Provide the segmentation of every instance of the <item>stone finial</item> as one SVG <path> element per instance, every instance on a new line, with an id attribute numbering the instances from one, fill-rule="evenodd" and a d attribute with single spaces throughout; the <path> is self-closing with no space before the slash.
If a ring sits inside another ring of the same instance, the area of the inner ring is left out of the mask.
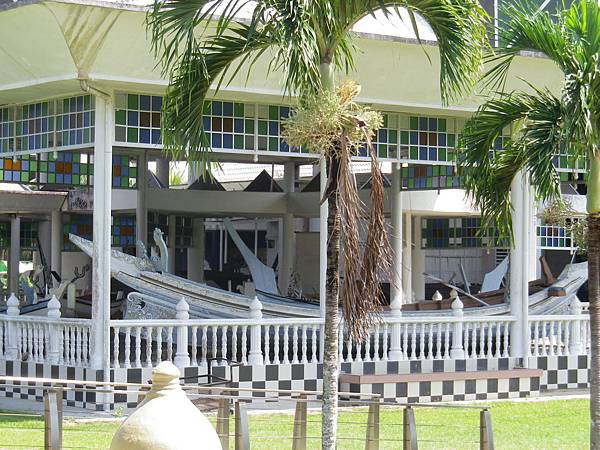
<path id="1" fill-rule="evenodd" d="M 438 290 L 436 290 L 432 297 L 432 300 L 435 301 L 441 301 L 443 298 L 441 294 Z"/>
<path id="2" fill-rule="evenodd" d="M 455 299 L 458 295 L 458 292 L 454 288 L 450 291 L 449 296 L 451 299 Z"/>
<path id="3" fill-rule="evenodd" d="M 10 296 L 7 301 L 7 315 L 14 316 L 18 316 L 20 312 L 19 308 L 20 304 L 19 300 L 13 292 Z"/>
<path id="4" fill-rule="evenodd" d="M 256 295 L 251 302 L 250 301 L 249 308 L 250 312 L 249 313 L 250 318 L 255 319 L 260 319 L 263 317 L 262 310 L 262 304 L 258 299 Z"/>
<path id="5" fill-rule="evenodd" d="M 463 308 L 464 306 L 458 295 L 457 295 L 453 302 L 452 301 L 451 307 L 455 316 L 462 316 L 463 314 Z"/>
<path id="6" fill-rule="evenodd" d="M 60 318 L 61 316 L 61 310 L 60 312 L 61 304 L 60 302 L 55 295 L 53 295 L 47 306 L 48 311 L 47 312 L 47 316 L 51 318 Z"/>
<path id="7" fill-rule="evenodd" d="M 578 315 L 582 313 L 582 304 L 577 295 L 573 294 L 575 295 L 572 295 L 569 303 L 569 309 L 570 313 L 574 315 Z"/>
<path id="8" fill-rule="evenodd" d="M 186 298 L 182 296 L 179 302 L 177 303 L 176 308 L 176 319 L 185 320 L 189 319 L 189 305 L 185 299 Z"/>
<path id="9" fill-rule="evenodd" d="M 152 371 L 152 385 L 150 390 L 136 409 L 123 423 L 114 435 L 110 448 L 112 450 L 189 450 L 201 448 L 208 450 L 223 450 L 219 438 L 215 430 L 209 421 L 187 397 L 179 384 L 180 370 L 170 362 L 164 360 Z"/>

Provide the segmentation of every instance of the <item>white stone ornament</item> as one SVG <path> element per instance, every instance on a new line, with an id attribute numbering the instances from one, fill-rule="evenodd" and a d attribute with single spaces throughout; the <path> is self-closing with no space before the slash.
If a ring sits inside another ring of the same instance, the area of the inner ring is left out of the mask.
<path id="1" fill-rule="evenodd" d="M 114 435 L 110 448 L 112 450 L 190 450 L 194 449 L 211 450 L 223 450 L 219 438 L 215 430 L 209 421 L 187 397 L 179 384 L 180 371 L 171 362 L 163 361 L 152 371 L 152 387 L 144 399 L 135 410 L 123 423 Z"/>

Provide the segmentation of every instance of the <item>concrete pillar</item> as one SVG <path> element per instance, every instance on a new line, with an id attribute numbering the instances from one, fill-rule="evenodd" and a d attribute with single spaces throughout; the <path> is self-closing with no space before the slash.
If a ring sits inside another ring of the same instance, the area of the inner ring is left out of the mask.
<path id="1" fill-rule="evenodd" d="M 527 268 L 529 260 L 529 235 L 528 231 L 529 197 L 530 190 L 525 176 L 520 172 L 515 178 L 511 186 L 511 200 L 513 208 L 512 221 L 514 236 L 513 246 L 510 251 L 510 263 L 509 294 L 511 314 L 517 318 L 511 327 L 510 340 L 511 345 L 510 356 L 523 358 L 527 356 L 529 343 L 528 322 L 528 272 Z"/>
<path id="2" fill-rule="evenodd" d="M 425 278 L 423 274 L 425 270 L 425 256 L 424 251 L 422 248 L 422 239 L 421 237 L 422 233 L 421 216 L 413 216 L 413 227 L 414 245 L 412 253 L 412 288 L 414 292 L 415 300 L 425 300 Z"/>
<path id="3" fill-rule="evenodd" d="M 51 242 L 50 269 L 62 276 L 62 256 L 63 234 L 62 212 L 59 210 L 51 211 Z"/>
<path id="4" fill-rule="evenodd" d="M 93 218 L 93 255 L 92 262 L 93 266 L 92 281 L 92 336 L 91 366 L 95 369 L 104 369 L 107 376 L 110 363 L 110 287 L 111 277 L 110 273 L 111 251 L 111 193 L 112 171 L 112 147 L 114 127 L 114 107 L 111 99 L 97 95 L 96 100 L 94 159 L 94 184 L 93 197 L 94 201 Z"/>
<path id="5" fill-rule="evenodd" d="M 281 235 L 282 241 L 280 262 L 279 267 L 278 286 L 279 290 L 282 295 L 287 295 L 292 273 L 294 269 L 295 251 L 295 232 L 294 217 L 292 213 L 285 213 L 283 217 Z M 284 191 L 287 193 L 293 193 L 295 188 L 296 168 L 294 162 L 287 162 L 284 167 Z"/>
<path id="6" fill-rule="evenodd" d="M 538 249 L 537 242 L 537 220 L 538 222 L 537 213 L 538 215 L 537 203 L 535 200 L 535 196 L 534 187 L 528 182 L 529 189 L 528 210 L 527 222 L 528 244 L 528 281 L 531 281 L 540 278 L 541 274 L 541 270 L 539 262 L 539 258 L 541 255 L 541 250 Z"/>
<path id="7" fill-rule="evenodd" d="M 400 311 L 403 300 L 403 290 L 402 277 L 403 273 L 402 266 L 403 253 L 402 244 L 402 199 L 400 173 L 399 163 L 393 163 L 392 168 L 391 199 L 391 236 L 392 260 L 390 286 L 391 293 L 390 306 L 393 315 L 400 315 Z"/>
<path id="8" fill-rule="evenodd" d="M 136 217 L 136 242 L 140 241 L 146 244 L 148 232 L 147 225 L 147 219 L 148 215 L 147 210 L 147 193 L 148 189 L 147 168 L 147 155 L 145 151 L 143 151 L 139 158 L 138 177 L 137 194 Z M 138 257 L 144 256 L 139 253 L 139 250 L 136 245 L 136 253 Z"/>
<path id="9" fill-rule="evenodd" d="M 21 221 L 19 215 L 11 216 L 11 226 L 10 247 L 8 271 L 9 281 L 9 292 L 18 294 L 19 287 L 18 283 L 19 277 L 19 267 L 21 246 L 20 245 L 20 227 Z"/>
<path id="10" fill-rule="evenodd" d="M 168 229 L 169 227 L 168 236 L 168 273 L 175 274 L 176 243 L 176 215 L 168 215 Z"/>
<path id="11" fill-rule="evenodd" d="M 166 158 L 156 158 L 156 176 L 163 185 L 168 188 L 169 186 L 169 160 Z"/>
<path id="12" fill-rule="evenodd" d="M 402 281 L 404 297 L 404 303 L 411 303 L 413 298 L 412 281 L 412 244 L 413 246 L 412 237 L 412 214 L 407 211 L 404 215 L 404 246 L 402 254 L 402 268 L 403 272 L 402 277 Z"/>
<path id="13" fill-rule="evenodd" d="M 194 246 L 187 249 L 187 278 L 193 281 L 200 282 L 204 282 L 205 240 L 205 224 L 203 218 L 195 218 L 192 220 L 193 232 L 192 245 Z"/>
<path id="14" fill-rule="evenodd" d="M 322 202 L 320 206 L 319 215 L 319 296 L 321 317 L 325 317 L 326 294 L 327 264 L 327 228 L 328 206 L 328 202 Z M 327 175 L 326 162 L 324 158 L 321 158 L 320 163 L 320 194 L 319 201 L 321 202 L 324 196 L 327 184 Z"/>

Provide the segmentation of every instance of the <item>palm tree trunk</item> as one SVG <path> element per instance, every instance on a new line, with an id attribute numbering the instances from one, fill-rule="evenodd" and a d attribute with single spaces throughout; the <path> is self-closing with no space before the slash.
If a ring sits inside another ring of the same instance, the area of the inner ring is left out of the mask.
<path id="1" fill-rule="evenodd" d="M 591 214 L 588 218 L 588 277 L 589 309 L 591 333 L 591 354 L 590 377 L 590 413 L 591 417 L 590 442 L 590 448 L 595 450 L 600 449 L 600 388 L 599 384 L 600 372 L 600 363 L 599 359 L 600 351 L 600 288 L 599 284 L 600 266 L 600 216 Z"/>
<path id="2" fill-rule="evenodd" d="M 326 292 L 323 368 L 322 449 L 335 450 L 336 446 L 338 394 L 338 378 L 339 374 L 338 361 L 339 286 L 340 221 L 338 204 L 337 183 L 339 168 L 339 160 L 334 157 L 328 158 L 327 165 L 330 174 L 329 185 L 326 193 L 332 193 L 328 198 L 328 217 L 327 221 L 328 229 L 327 253 Z"/>

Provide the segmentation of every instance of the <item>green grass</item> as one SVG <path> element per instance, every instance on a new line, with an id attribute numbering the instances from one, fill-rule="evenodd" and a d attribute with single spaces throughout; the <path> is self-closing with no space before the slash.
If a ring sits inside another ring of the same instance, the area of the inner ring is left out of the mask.
<path id="1" fill-rule="evenodd" d="M 497 402 L 491 404 L 495 443 L 496 449 L 559 449 L 572 450 L 588 448 L 589 421 L 587 400 L 555 400 L 557 401 Z M 416 408 L 416 418 L 420 449 L 461 449 L 478 448 L 479 429 L 478 410 L 453 409 Z M 293 426 L 293 416 L 289 414 L 252 414 L 248 417 L 252 449 L 290 449 Z M 38 417 L 0 414 L 0 448 L 41 448 L 43 444 L 43 420 Z M 119 424 L 115 422 L 99 422 L 77 423 L 66 420 L 64 427 L 64 448 L 104 449 L 109 447 L 112 436 Z M 341 411 L 340 417 L 338 449 L 363 449 L 366 426 L 366 410 L 361 408 Z M 386 409 L 381 412 L 380 449 L 398 449 L 402 447 L 402 409 Z M 320 413 L 309 413 L 308 437 L 317 437 L 320 433 Z M 309 439 L 309 448 L 319 448 L 321 442 L 317 439 Z M 229 429 L 233 432 L 233 420 Z"/>

